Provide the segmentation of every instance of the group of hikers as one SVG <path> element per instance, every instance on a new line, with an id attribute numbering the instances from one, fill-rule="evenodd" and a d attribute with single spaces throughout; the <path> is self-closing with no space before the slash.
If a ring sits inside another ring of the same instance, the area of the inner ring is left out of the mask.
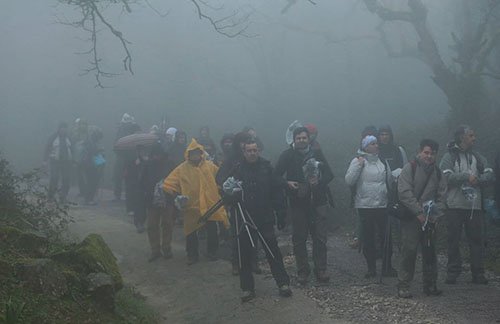
<path id="1" fill-rule="evenodd" d="M 325 283 L 330 280 L 327 267 L 327 228 L 333 205 L 329 184 L 333 179 L 333 173 L 317 139 L 318 129 L 312 124 L 293 123 L 289 129 L 289 147 L 282 152 L 274 166 L 260 155 L 265 148 L 253 128 L 247 127 L 237 134 L 228 133 L 221 138 L 219 151 L 212 138 L 208 127 L 202 127 L 198 136 L 189 141 L 186 133 L 180 129 L 154 126 L 148 131 L 158 139 L 147 145 L 139 145 L 131 152 L 117 154 L 114 170 L 114 200 L 121 200 L 124 180 L 127 213 L 133 218 L 138 233 L 147 230 L 151 251 L 149 261 L 153 262 L 161 257 L 172 258 L 171 242 L 175 220 L 182 223 L 186 241 L 187 265 L 199 262 L 199 239 L 206 235 L 208 260 L 216 260 L 220 236 L 228 237 L 232 248 L 232 273 L 240 276 L 241 302 L 247 302 L 255 297 L 254 273 L 259 273 L 257 248 L 263 248 L 280 296 L 291 297 L 290 281 L 274 230 L 283 230 L 291 221 L 293 250 L 297 271 L 297 283 L 307 285 L 312 272 L 318 282 Z M 422 139 L 415 157 L 409 160 L 403 147 L 396 145 L 390 125 L 377 128 L 370 125 L 362 131 L 358 150 L 345 173 L 345 181 L 351 189 L 353 209 L 357 212 L 359 241 L 367 266 L 366 278 L 375 278 L 377 274 L 376 260 L 382 258 L 381 276 L 398 278 L 397 295 L 402 298 L 411 298 L 410 284 L 413 279 L 418 248 L 422 251 L 423 290 L 426 295 L 441 295 L 437 285 L 436 222 L 443 219 L 447 229 L 447 284 L 455 284 L 462 271 L 460 244 L 463 228 L 469 243 L 472 283 L 488 284 L 484 271 L 485 225 L 484 204 L 499 199 L 500 155 L 491 167 L 485 157 L 475 150 L 475 131 L 466 125 L 458 127 L 440 163 L 435 160 L 440 146 L 434 139 Z M 65 199 L 69 186 L 69 161 L 79 140 L 83 149 L 78 163 L 84 176 L 82 194 L 87 202 L 93 202 L 104 158 L 98 143 L 103 134 L 96 128 L 91 131 L 78 120 L 70 136 L 66 124 L 61 124 L 58 131 L 49 141 L 46 152 L 51 171 L 49 195 L 53 197 L 59 178 L 62 174 L 61 200 Z M 125 113 L 118 128 L 117 140 L 142 131 L 131 115 Z M 402 246 L 398 271 L 392 265 L 392 237 L 394 228 L 398 230 Z M 309 235 L 312 240 L 312 271 L 306 245 Z"/>

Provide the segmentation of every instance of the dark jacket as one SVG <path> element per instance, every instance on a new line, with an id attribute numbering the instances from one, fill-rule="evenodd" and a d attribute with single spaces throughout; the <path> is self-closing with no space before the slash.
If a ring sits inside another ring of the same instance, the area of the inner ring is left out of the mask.
<path id="1" fill-rule="evenodd" d="M 270 162 L 260 157 L 255 163 L 250 163 L 243 161 L 236 166 L 233 173 L 235 179 L 242 181 L 243 188 L 242 203 L 243 207 L 247 210 L 257 224 L 274 223 L 274 210 L 279 214 L 285 211 L 286 207 L 284 191 L 282 187 L 280 179 L 276 177 Z"/>
<path id="2" fill-rule="evenodd" d="M 153 205 L 153 198 L 155 185 L 160 181 L 166 177 L 173 169 L 172 165 L 169 160 L 164 157 L 160 158 L 153 158 L 149 160 L 144 162 L 142 173 L 140 173 L 140 182 L 141 188 L 144 194 L 145 201 L 148 208 Z"/>
<path id="3" fill-rule="evenodd" d="M 404 164 L 405 164 L 407 159 L 406 154 L 402 148 L 394 143 L 393 132 L 390 126 L 386 125 L 379 128 L 379 132 L 385 131 L 390 134 L 390 139 L 388 144 L 383 144 L 379 141 L 379 158 L 383 161 L 387 162 L 391 170 L 395 170 L 399 168 L 403 168 Z"/>
<path id="4" fill-rule="evenodd" d="M 291 147 L 283 152 L 280 156 L 275 168 L 275 174 L 280 177 L 283 188 L 286 188 L 289 201 L 291 206 L 302 206 L 312 204 L 315 206 L 319 206 L 327 204 L 329 200 L 328 198 L 329 192 L 328 184 L 332 181 L 334 177 L 329 165 L 321 150 L 314 149 L 310 149 L 307 154 L 303 154 Z M 303 171 L 303 167 L 306 161 L 312 158 L 314 158 L 321 163 L 320 169 L 321 173 L 319 184 L 310 188 L 310 194 L 302 198 L 298 196 L 298 190 L 288 190 L 287 181 L 295 181 L 302 185 L 306 185 L 307 186 Z M 282 177 L 286 174 L 285 178 Z"/>

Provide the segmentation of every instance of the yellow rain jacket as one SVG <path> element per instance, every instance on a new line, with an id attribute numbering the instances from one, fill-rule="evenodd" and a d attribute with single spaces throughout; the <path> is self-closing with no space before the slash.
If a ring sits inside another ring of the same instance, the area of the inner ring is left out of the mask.
<path id="1" fill-rule="evenodd" d="M 187 149 L 184 155 L 185 161 L 172 171 L 165 180 L 163 184 L 163 190 L 170 194 L 179 194 L 189 197 L 187 205 L 182 211 L 184 219 L 184 234 L 188 235 L 200 228 L 203 224 L 198 223 L 201 216 L 221 198 L 216 184 L 215 177 L 219 167 L 203 158 L 199 165 L 194 165 L 188 161 L 188 152 L 198 149 L 204 151 L 202 146 L 193 139 Z M 224 208 L 220 208 L 210 219 L 210 221 L 221 221 L 227 229 L 229 225 L 228 218 Z"/>

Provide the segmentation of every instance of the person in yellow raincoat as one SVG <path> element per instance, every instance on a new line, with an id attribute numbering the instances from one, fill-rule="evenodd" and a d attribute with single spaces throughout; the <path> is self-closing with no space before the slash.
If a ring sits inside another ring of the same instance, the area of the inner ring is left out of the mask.
<path id="1" fill-rule="evenodd" d="M 163 183 L 163 190 L 170 196 L 182 195 L 188 197 L 187 203 L 182 212 L 184 220 L 184 232 L 186 236 L 186 248 L 188 259 L 188 265 L 198 262 L 198 242 L 197 231 L 203 225 L 198 222 L 202 215 L 221 198 L 216 183 L 215 178 L 218 168 L 215 164 L 205 159 L 206 155 L 202 146 L 193 139 L 185 152 L 185 161 L 172 171 Z M 216 256 L 218 245 L 217 222 L 222 222 L 224 226 L 229 227 L 229 223 L 227 215 L 223 207 L 212 216 L 206 224 L 207 228 L 207 244 L 208 256 L 210 260 L 217 260 Z"/>

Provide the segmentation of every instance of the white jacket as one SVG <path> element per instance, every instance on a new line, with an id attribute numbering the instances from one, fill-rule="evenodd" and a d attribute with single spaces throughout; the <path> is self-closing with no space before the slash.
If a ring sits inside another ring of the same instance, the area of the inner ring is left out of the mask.
<path id="1" fill-rule="evenodd" d="M 392 179 L 392 174 L 387 175 L 386 168 L 383 162 L 379 159 L 378 155 L 370 154 L 362 151 L 358 151 L 358 156 L 362 156 L 365 159 L 363 164 L 360 163 L 358 157 L 355 157 L 351 162 L 345 176 L 345 181 L 350 187 L 356 186 L 356 193 L 354 199 L 354 208 L 386 208 L 388 203 L 388 196 L 387 183 L 391 183 Z"/>

